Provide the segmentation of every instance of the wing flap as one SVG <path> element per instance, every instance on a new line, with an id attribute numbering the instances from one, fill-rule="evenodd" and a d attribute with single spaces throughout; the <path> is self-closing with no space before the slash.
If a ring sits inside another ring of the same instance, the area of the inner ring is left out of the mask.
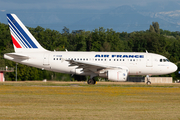
<path id="1" fill-rule="evenodd" d="M 70 66 L 78 66 L 78 68 L 89 68 L 94 67 L 98 69 L 104 69 L 108 67 L 108 66 L 96 64 L 94 63 L 90 63 L 81 61 L 67 60 L 65 61 L 68 61 L 70 64 Z"/>

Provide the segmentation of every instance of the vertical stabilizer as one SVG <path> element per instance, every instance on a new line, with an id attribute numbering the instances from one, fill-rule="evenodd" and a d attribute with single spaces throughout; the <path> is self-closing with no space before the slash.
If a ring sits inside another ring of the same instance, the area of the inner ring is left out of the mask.
<path id="1" fill-rule="evenodd" d="M 7 14 L 7 18 L 9 26 L 12 39 L 14 47 L 14 49 L 16 53 L 23 52 L 33 52 L 48 51 L 44 49 L 33 36 L 29 31 L 19 19 L 15 14 Z"/>

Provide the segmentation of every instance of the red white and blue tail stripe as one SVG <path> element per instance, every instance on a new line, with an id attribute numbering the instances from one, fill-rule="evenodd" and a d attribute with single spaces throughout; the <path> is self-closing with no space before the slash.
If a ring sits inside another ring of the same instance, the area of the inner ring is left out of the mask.
<path id="1" fill-rule="evenodd" d="M 38 51 L 36 50 L 41 51 L 43 50 L 43 51 L 46 49 L 42 48 L 42 47 L 32 35 L 29 31 L 24 25 L 18 18 L 15 14 L 7 14 L 7 18 L 9 26 L 12 39 L 15 51 L 16 52 L 32 52 L 33 50 Z"/>

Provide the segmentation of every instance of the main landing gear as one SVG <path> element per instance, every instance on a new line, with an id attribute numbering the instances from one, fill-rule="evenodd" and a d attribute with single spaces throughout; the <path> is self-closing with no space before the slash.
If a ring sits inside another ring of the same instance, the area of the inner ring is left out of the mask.
<path id="1" fill-rule="evenodd" d="M 92 85 L 96 84 L 96 81 L 92 78 L 88 80 L 87 83 Z"/>

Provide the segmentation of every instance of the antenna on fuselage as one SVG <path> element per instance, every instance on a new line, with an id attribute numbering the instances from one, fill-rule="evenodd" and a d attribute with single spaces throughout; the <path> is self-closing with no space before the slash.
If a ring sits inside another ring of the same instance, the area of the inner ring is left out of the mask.
<path id="1" fill-rule="evenodd" d="M 147 53 L 148 53 L 147 49 L 146 52 Z"/>

